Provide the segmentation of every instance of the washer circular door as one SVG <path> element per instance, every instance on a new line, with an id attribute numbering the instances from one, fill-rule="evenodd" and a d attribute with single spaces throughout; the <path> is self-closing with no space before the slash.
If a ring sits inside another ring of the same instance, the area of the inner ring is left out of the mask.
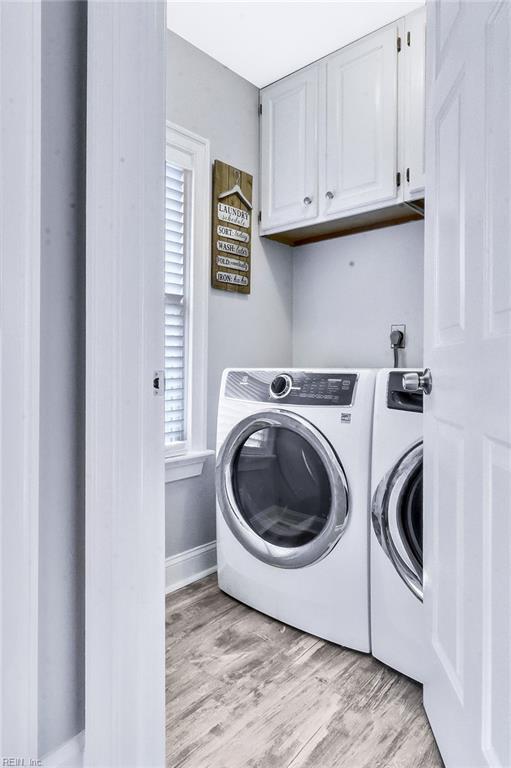
<path id="1" fill-rule="evenodd" d="M 422 495 L 423 445 L 421 441 L 414 444 L 403 454 L 395 465 L 380 482 L 374 494 L 372 505 L 372 522 L 377 539 L 402 579 L 412 592 L 421 600 L 423 599 L 423 553 L 422 530 L 423 518 Z"/>
<path id="2" fill-rule="evenodd" d="M 333 449 L 321 432 L 305 419 L 293 413 L 276 409 L 255 414 L 238 423 L 228 435 L 219 453 L 217 464 L 217 495 L 222 514 L 229 528 L 246 550 L 263 562 L 285 568 L 295 568 L 307 566 L 321 559 L 333 548 L 343 534 L 348 518 L 348 487 L 344 471 Z"/>

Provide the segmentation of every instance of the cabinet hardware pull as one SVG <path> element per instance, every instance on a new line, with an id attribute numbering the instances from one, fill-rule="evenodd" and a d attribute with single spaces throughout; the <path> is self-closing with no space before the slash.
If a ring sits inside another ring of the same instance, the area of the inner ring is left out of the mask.
<path id="1" fill-rule="evenodd" d="M 325 196 L 327 199 L 332 200 L 334 197 L 334 193 L 331 191 L 327 191 Z"/>
<path id="2" fill-rule="evenodd" d="M 308 196 L 306 196 L 303 201 L 304 204 L 306 205 L 310 205 L 312 202 L 312 198 Z"/>
<path id="3" fill-rule="evenodd" d="M 406 180 L 408 184 L 410 181 L 410 169 L 409 166 L 406 170 Z"/>

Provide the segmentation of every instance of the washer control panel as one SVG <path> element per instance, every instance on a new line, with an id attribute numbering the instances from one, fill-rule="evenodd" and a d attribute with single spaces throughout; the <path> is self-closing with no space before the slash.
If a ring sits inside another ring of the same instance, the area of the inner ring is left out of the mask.
<path id="1" fill-rule="evenodd" d="M 353 405 L 358 373 L 308 372 L 304 371 L 280 372 L 260 370 L 262 371 L 229 371 L 224 392 L 227 397 L 264 403 L 279 402 L 294 405 L 349 406 Z"/>

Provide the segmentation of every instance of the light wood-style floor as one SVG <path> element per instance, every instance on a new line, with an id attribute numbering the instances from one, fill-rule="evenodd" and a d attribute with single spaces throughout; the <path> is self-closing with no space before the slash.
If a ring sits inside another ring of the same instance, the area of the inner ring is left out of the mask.
<path id="1" fill-rule="evenodd" d="M 167 596 L 166 606 L 167 628 L 167 768 L 437 768 L 442 764 L 421 704 L 421 687 L 368 656 L 341 648 L 282 624 L 246 607 L 219 591 L 214 575 Z"/>

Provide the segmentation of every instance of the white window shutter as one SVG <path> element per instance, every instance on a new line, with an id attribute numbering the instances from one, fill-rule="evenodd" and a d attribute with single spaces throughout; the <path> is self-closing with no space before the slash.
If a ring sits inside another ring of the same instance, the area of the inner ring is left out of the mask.
<path id="1" fill-rule="evenodd" d="M 186 335 L 185 330 L 186 307 L 185 302 L 186 209 L 186 178 L 184 170 L 166 162 L 165 238 L 165 446 L 186 441 L 185 352 Z"/>

